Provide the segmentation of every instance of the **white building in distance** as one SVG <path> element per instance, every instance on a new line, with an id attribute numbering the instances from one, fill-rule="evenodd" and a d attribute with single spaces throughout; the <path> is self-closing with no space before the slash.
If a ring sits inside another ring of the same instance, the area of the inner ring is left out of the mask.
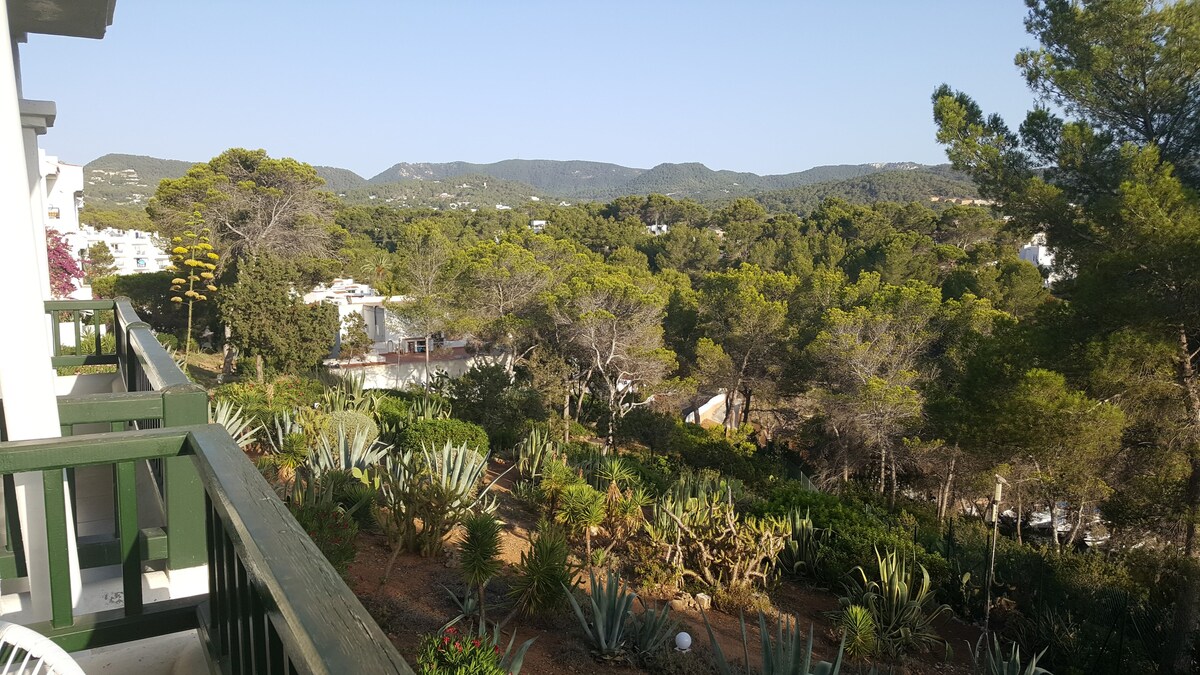
<path id="1" fill-rule="evenodd" d="M 66 241 L 76 262 L 84 269 L 88 250 L 95 242 L 107 245 L 114 258 L 116 268 L 115 273 L 120 275 L 162 271 L 170 262 L 170 256 L 160 245 L 152 233 L 137 230 L 97 229 L 81 222 L 80 218 L 84 189 L 83 167 L 63 162 L 56 156 L 48 155 L 39 148 L 40 186 L 42 201 L 45 210 L 42 216 L 46 228 L 56 230 Z M 91 289 L 81 285 L 70 296 L 75 299 L 92 299 Z"/>
<path id="2" fill-rule="evenodd" d="M 1054 257 L 1048 246 L 1045 233 L 1037 233 L 1019 250 L 1019 258 L 1033 264 L 1043 271 L 1045 277 L 1044 286 L 1049 287 L 1061 277 L 1053 272 Z"/>
<path id="3" fill-rule="evenodd" d="M 453 378 L 466 373 L 477 360 L 466 351 L 467 340 L 447 340 L 435 335 L 432 345 L 427 345 L 426 336 L 417 334 L 398 317 L 387 310 L 384 303 L 402 303 L 408 299 L 403 295 L 383 296 L 368 285 L 356 282 L 351 278 L 337 278 L 327 285 L 318 285 L 302 297 L 306 304 L 325 302 L 337 307 L 340 325 L 335 355 L 346 335 L 346 319 L 356 314 L 363 316 L 365 332 L 373 344 L 369 353 L 362 357 L 350 360 L 334 357 L 324 362 L 338 373 L 361 378 L 366 388 L 397 389 L 424 385 L 426 378 L 442 373 Z M 430 370 L 425 369 L 427 355 Z"/>

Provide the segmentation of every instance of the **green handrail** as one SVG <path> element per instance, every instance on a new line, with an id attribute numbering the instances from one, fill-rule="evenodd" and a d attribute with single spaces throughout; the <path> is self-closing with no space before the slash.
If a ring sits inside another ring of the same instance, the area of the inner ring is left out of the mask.
<path id="1" fill-rule="evenodd" d="M 62 469 L 92 465 L 131 467 L 133 462 L 157 458 L 178 458 L 195 464 L 203 487 L 203 500 L 184 506 L 204 514 L 209 575 L 207 606 L 181 600 L 142 604 L 140 596 L 142 559 L 134 541 L 136 510 L 133 494 L 119 506 L 126 608 L 115 613 L 75 617 L 71 611 L 69 574 L 51 572 L 52 621 L 33 627 L 71 651 L 199 627 L 214 664 L 226 673 L 412 673 L 410 668 L 267 483 L 220 425 L 201 425 L 40 440 L 0 443 L 0 474 L 41 471 L 46 481 L 47 512 L 58 521 L 46 523 L 52 539 L 64 528 Z M 65 568 L 65 539 L 60 550 L 51 542 L 52 570 Z"/>
<path id="2" fill-rule="evenodd" d="M 113 312 L 117 302 L 113 300 L 80 301 L 76 300 L 53 300 L 44 302 L 44 310 L 51 317 L 52 365 L 56 367 L 71 367 L 89 365 L 109 365 L 118 363 L 118 352 L 104 352 L 102 344 L 102 312 Z M 63 354 L 59 315 L 63 313 L 70 314 L 74 337 L 74 354 Z M 94 344 L 85 347 L 82 340 L 86 324 L 84 314 L 89 312 Z"/>

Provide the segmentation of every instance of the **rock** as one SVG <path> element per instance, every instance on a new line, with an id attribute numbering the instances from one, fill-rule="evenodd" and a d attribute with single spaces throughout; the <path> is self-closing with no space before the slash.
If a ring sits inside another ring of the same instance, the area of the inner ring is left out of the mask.
<path id="1" fill-rule="evenodd" d="M 670 600 L 668 604 L 673 611 L 680 612 L 688 610 L 691 603 L 689 599 L 676 598 L 671 600 Z"/>
<path id="2" fill-rule="evenodd" d="M 696 605 L 701 609 L 706 610 L 710 610 L 712 606 L 712 598 L 708 594 L 702 593 L 698 593 L 694 596 Z"/>

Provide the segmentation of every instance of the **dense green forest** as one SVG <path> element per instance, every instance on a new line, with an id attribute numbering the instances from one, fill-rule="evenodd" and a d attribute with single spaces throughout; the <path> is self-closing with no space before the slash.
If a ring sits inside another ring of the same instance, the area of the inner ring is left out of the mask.
<path id="1" fill-rule="evenodd" d="M 376 431 L 391 419 L 387 446 L 414 457 L 422 438 L 452 447 L 483 443 L 515 460 L 525 484 L 513 492 L 544 517 L 533 549 L 571 550 L 581 566 L 618 571 L 639 589 L 703 590 L 727 613 L 768 608 L 773 583 L 782 576 L 842 592 L 835 621 L 854 658 L 892 665 L 943 646 L 933 619 L 951 610 L 1062 673 L 1196 672 L 1195 632 L 1200 614 L 1200 348 L 1200 122 L 1193 105 L 1200 93 L 1200 6 L 1193 3 L 1031 1 L 1027 26 L 1042 47 L 1020 52 L 1016 62 L 1035 93 L 1059 101 L 1063 116 L 1035 107 L 1016 132 L 948 85 L 934 92 L 932 112 L 954 170 L 901 169 L 707 203 L 655 193 L 564 205 L 545 200 L 476 212 L 337 199 L 311 165 L 236 148 L 160 183 L 146 210 L 159 232 L 169 238 L 207 227 L 218 253 L 216 302 L 201 312 L 197 328 L 229 326 L 231 345 L 258 364 L 256 377 L 299 373 L 317 364 L 337 323 L 327 308 L 305 306 L 284 290 L 347 274 L 407 300 L 392 307 L 423 335 L 461 337 L 485 364 L 458 380 L 364 404 Z M 677 184 L 699 193 L 744 177 L 671 164 L 635 176 L 647 189 Z M 1019 244 L 1039 230 L 1047 234 L 1063 277 L 1049 292 L 1038 269 L 1016 257 Z M 681 413 L 723 390 L 728 402 L 715 429 L 683 424 Z M 539 602 L 525 557 L 513 585 L 513 616 L 545 610 Z M 248 385 L 227 393 L 266 424 L 286 411 Z M 406 524 L 392 545 L 424 556 L 440 552 L 444 541 Z M 137 293 L 117 282 L 163 330 L 179 330 L 160 294 Z M 985 197 L 996 209 L 953 205 L 934 211 L 929 195 Z M 368 496 L 396 512 L 420 500 L 398 488 Z M 437 434 L 420 424 L 454 416 Z M 1130 85 L 1124 74 L 1136 66 L 1143 85 Z M 516 200 L 529 185 L 503 183 Z M 529 219 L 548 221 L 543 233 L 532 232 Z M 666 234 L 651 236 L 648 224 L 668 225 Z"/>

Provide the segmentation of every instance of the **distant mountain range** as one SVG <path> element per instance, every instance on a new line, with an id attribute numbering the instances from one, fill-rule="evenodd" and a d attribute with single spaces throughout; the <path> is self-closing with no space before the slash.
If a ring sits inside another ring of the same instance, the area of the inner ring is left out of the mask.
<path id="1" fill-rule="evenodd" d="M 765 175 L 710 169 L 701 163 L 664 163 L 647 170 L 600 162 L 514 159 L 487 164 L 461 163 L 399 163 L 368 179 L 345 168 L 314 166 L 331 190 L 350 203 L 388 203 L 396 205 L 460 208 L 492 208 L 523 205 L 529 201 L 607 201 L 623 196 L 655 193 L 704 202 L 720 202 L 743 196 L 752 196 L 772 208 L 805 213 L 824 197 L 840 196 L 851 201 L 929 201 L 929 197 L 960 198 L 977 196 L 976 187 L 964 176 L 947 168 L 905 162 L 822 166 L 790 174 Z M 182 176 L 193 163 L 183 161 L 110 153 L 85 165 L 85 202 L 95 206 L 143 206 L 161 179 Z"/>

